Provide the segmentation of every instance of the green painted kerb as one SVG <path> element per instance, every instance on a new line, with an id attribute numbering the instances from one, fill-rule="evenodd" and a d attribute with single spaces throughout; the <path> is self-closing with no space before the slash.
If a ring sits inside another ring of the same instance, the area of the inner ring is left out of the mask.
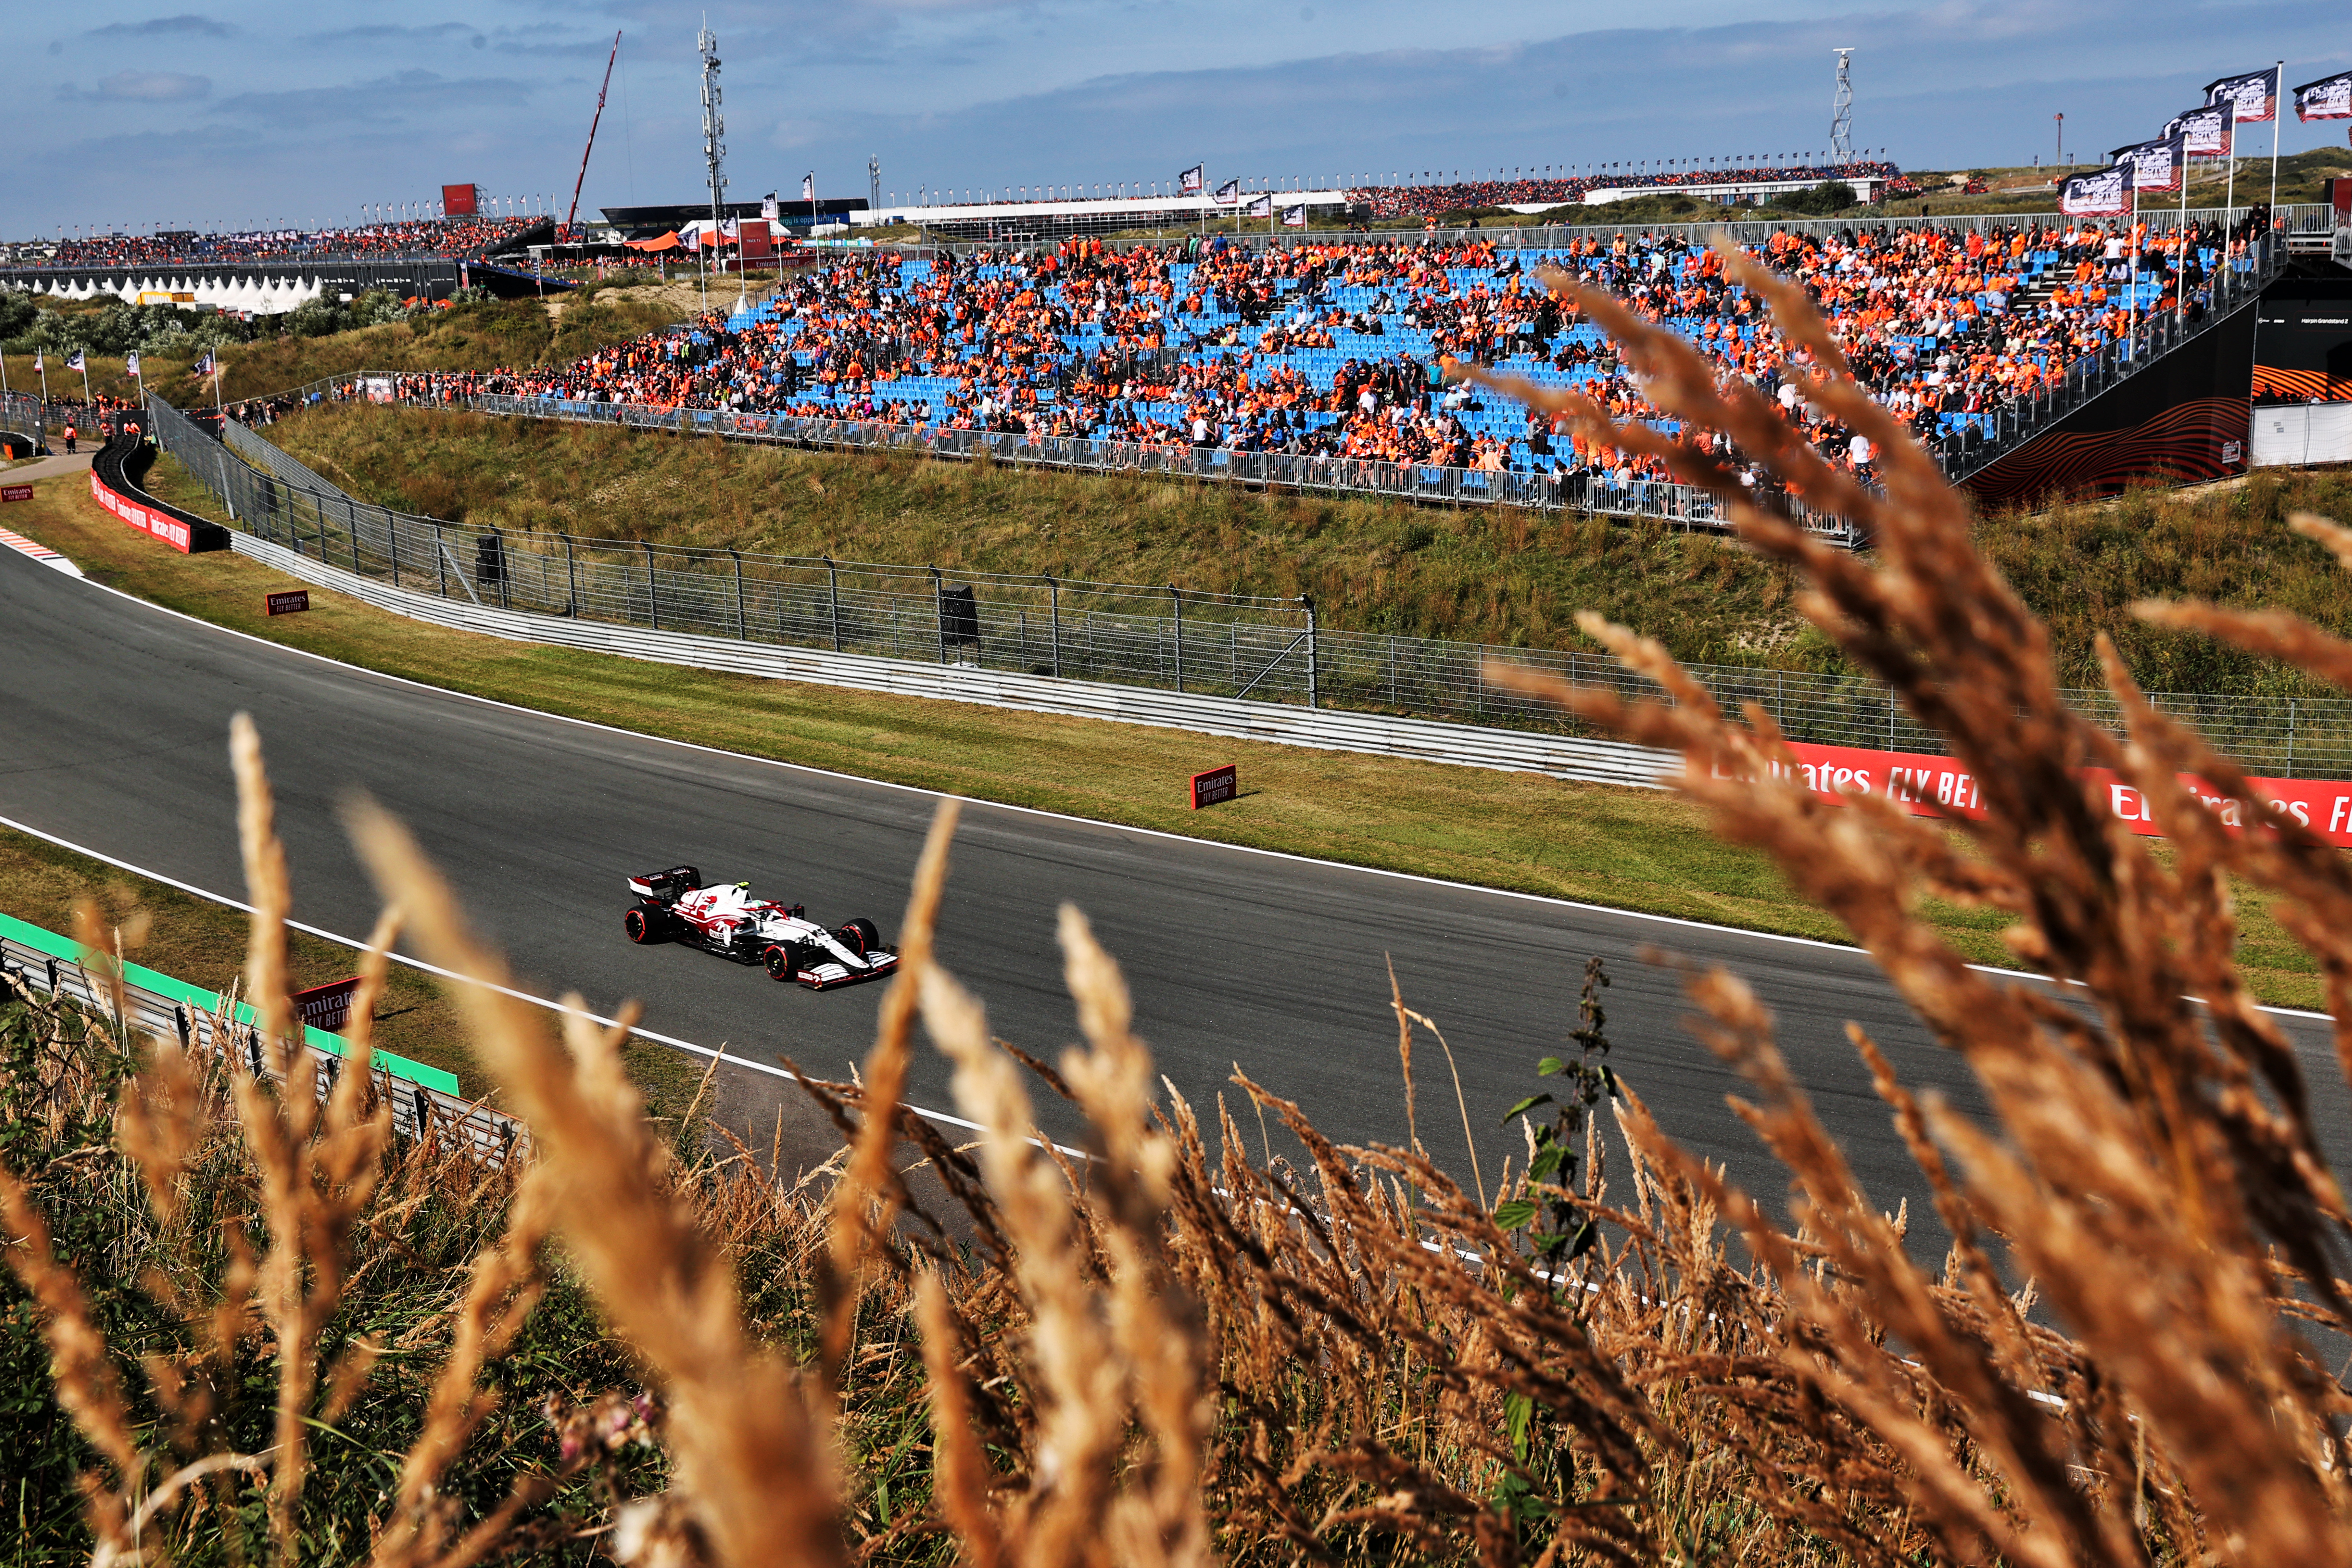
<path id="1" fill-rule="evenodd" d="M 221 999 L 217 994 L 132 963 L 123 963 L 124 983 L 205 1014 L 217 1014 Z M 80 963 L 81 949 L 76 942 L 0 912 L 0 934 L 62 961 Z M 453 1096 L 459 1095 L 458 1079 L 447 1071 L 417 1063 L 379 1048 L 372 1051 L 372 1065 L 399 1079 Z M 342 1058 L 348 1047 L 340 1036 L 305 1026 L 307 1045 L 322 1054 Z M 238 1003 L 234 1015 L 236 1021 L 249 1026 L 258 1022 L 249 1004 Z"/>

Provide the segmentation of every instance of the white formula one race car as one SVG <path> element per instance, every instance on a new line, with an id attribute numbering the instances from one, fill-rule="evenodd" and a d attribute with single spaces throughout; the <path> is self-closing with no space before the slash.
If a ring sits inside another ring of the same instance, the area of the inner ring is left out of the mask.
<path id="1" fill-rule="evenodd" d="M 624 914 L 625 931 L 635 943 L 680 942 L 740 963 L 761 964 L 777 981 L 791 980 L 811 989 L 822 989 L 892 972 L 899 963 L 898 953 L 883 945 L 874 922 L 860 917 L 831 931 L 806 918 L 803 907 L 751 898 L 748 883 L 705 887 L 698 868 L 684 866 L 628 879 L 637 901 Z"/>

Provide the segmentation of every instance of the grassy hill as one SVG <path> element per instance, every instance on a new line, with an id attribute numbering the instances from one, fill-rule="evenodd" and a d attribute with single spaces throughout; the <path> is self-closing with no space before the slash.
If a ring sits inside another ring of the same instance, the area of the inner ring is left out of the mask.
<path id="1" fill-rule="evenodd" d="M 1844 668 L 1836 649 L 1793 612 L 1789 575 L 1719 537 L 1508 510 L 1450 510 L 1133 478 L 1067 475 L 888 456 L 817 453 L 483 416 L 343 405 L 315 409 L 273 426 L 275 439 L 354 493 L 404 510 L 513 528 L 790 553 L 1274 594 L 1312 593 L 1328 625 L 1548 648 L 1581 646 L 1572 616 L 1590 607 L 1656 637 L 1685 659 L 1826 671 Z M 2096 685 L 2094 637 L 2113 635 L 2147 683 L 2160 690 L 2305 693 L 2301 679 L 2195 637 L 2147 628 L 2127 614 L 2137 598 L 2185 595 L 2294 610 L 2342 635 L 2352 635 L 2352 584 L 2316 546 L 2285 531 L 2283 517 L 2298 510 L 2352 519 L 2352 475 L 2256 476 L 2194 492 L 2142 491 L 2111 502 L 1981 520 L 1979 543 L 2051 628 L 2072 684 Z"/>

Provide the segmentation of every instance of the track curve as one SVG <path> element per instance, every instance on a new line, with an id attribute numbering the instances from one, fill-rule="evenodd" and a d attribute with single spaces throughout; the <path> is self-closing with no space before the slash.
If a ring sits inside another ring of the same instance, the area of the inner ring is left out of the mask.
<path id="1" fill-rule="evenodd" d="M 235 897 L 242 888 L 226 738 L 231 714 L 252 712 L 268 752 L 300 921 L 340 932 L 365 931 L 376 900 L 336 820 L 337 801 L 359 788 L 406 819 L 526 981 L 550 996 L 576 987 L 599 1013 L 642 997 L 648 1028 L 765 1062 L 788 1054 L 814 1071 L 842 1077 L 870 1043 L 877 989 L 810 994 L 688 949 L 631 946 L 620 930 L 625 873 L 683 862 L 802 903 L 830 922 L 866 913 L 891 931 L 936 798 L 930 794 L 604 729 L 376 675 L 207 625 L 0 552 L 0 815 L 200 889 Z M 966 807 L 939 937 L 941 959 L 988 1005 L 994 1031 L 1050 1059 L 1076 1032 L 1053 936 L 1057 905 L 1076 902 L 1125 968 L 1160 1068 L 1205 1115 L 1237 1062 L 1342 1142 L 1402 1141 L 1405 1129 L 1385 960 L 1391 955 L 1408 1003 L 1446 1030 L 1488 1184 L 1521 1140 L 1496 1124 L 1571 1026 L 1583 961 L 1608 959 L 1613 1063 L 1672 1133 L 1765 1196 L 1785 1180 L 1723 1103 L 1737 1084 L 1685 1031 L 1678 977 L 1640 955 L 1654 948 L 1737 970 L 1779 1015 L 1780 1045 L 1877 1203 L 1926 1214 L 1923 1186 L 1843 1034 L 1849 1018 L 1871 1030 L 1911 1086 L 1979 1104 L 1965 1068 L 1930 1038 L 1862 952 L 1290 858 L 977 802 Z M 2352 1155 L 2352 1122 L 2322 1019 L 2290 1016 L 2337 1160 Z M 1440 1053 L 1418 1050 L 1421 1135 L 1443 1163 L 1466 1175 L 1461 1120 Z M 827 1138 L 787 1087 L 742 1073 L 725 1101 L 734 1125 L 755 1122 L 762 1140 L 778 1104 L 814 1151 Z M 945 1062 L 919 1057 L 909 1098 L 950 1110 Z M 1041 1105 L 1047 1131 L 1070 1135 L 1074 1120 Z"/>

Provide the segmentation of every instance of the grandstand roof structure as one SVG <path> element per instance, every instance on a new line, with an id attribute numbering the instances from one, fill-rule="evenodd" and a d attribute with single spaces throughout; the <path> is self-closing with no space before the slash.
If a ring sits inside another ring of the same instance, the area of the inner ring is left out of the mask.
<path id="1" fill-rule="evenodd" d="M 1154 195 L 1045 201 L 1019 201 L 954 204 L 897 203 L 851 216 L 853 226 L 876 226 L 909 224 L 957 237 L 979 238 L 1017 235 L 1058 237 L 1231 219 L 1244 213 L 1251 204 L 1268 197 L 1276 210 L 1305 205 L 1310 211 L 1349 206 L 1349 193 L 1338 189 L 1279 191 L 1243 191 L 1234 202 L 1219 202 L 1212 195 Z"/>

